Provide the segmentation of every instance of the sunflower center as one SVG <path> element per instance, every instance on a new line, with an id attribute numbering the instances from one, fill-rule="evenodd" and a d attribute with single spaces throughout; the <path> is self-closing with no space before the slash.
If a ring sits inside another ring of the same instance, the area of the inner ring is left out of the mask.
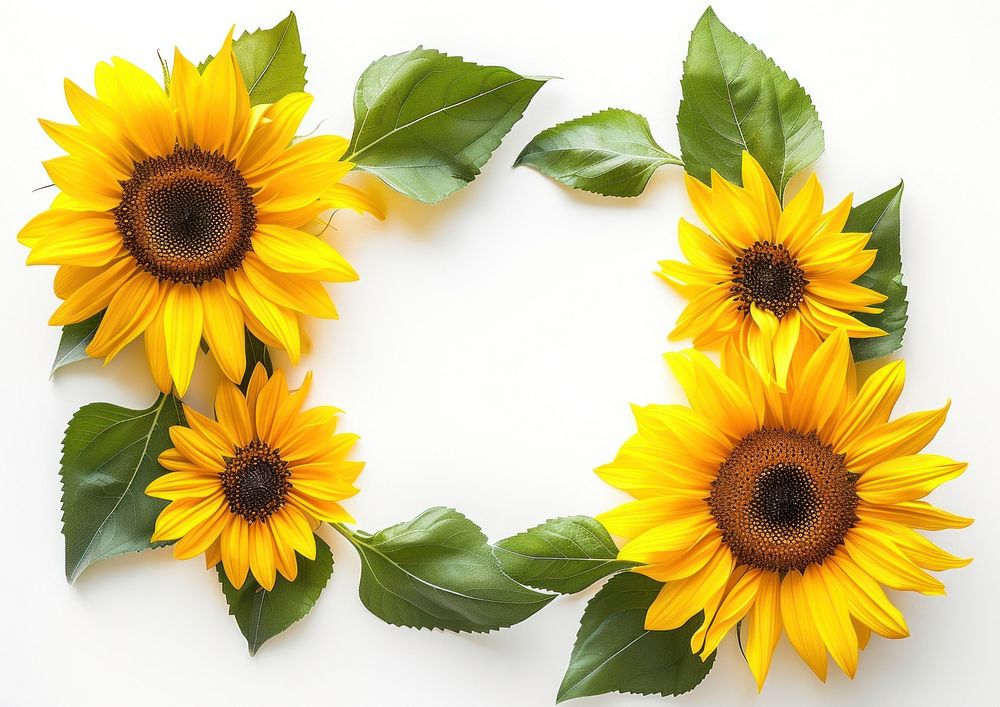
<path id="1" fill-rule="evenodd" d="M 738 310 L 749 313 L 751 304 L 770 311 L 779 319 L 790 311 L 799 307 L 803 300 L 805 287 L 808 283 L 801 268 L 781 244 L 772 244 L 766 241 L 755 243 L 744 251 L 732 266 L 733 277 L 731 291 L 738 304 Z"/>
<path id="2" fill-rule="evenodd" d="M 239 266 L 251 248 L 256 219 L 253 192 L 233 162 L 216 152 L 205 152 L 197 146 L 190 148 L 175 146 L 173 153 L 135 163 L 131 178 L 121 182 L 123 193 L 120 205 L 115 209 L 116 225 L 124 245 L 142 269 L 159 279 L 196 285 L 224 277 L 226 272 Z"/>
<path id="3" fill-rule="evenodd" d="M 847 471 L 843 457 L 821 442 L 815 433 L 806 434 L 780 429 L 760 429 L 748 435 L 737 444 L 721 466 L 708 501 L 724 540 L 739 563 L 770 571 L 804 570 L 809 564 L 818 562 L 835 551 L 857 519 L 856 475 Z"/>
<path id="4" fill-rule="evenodd" d="M 291 474 L 286 463 L 275 450 L 263 442 L 255 440 L 235 451 L 234 456 L 228 459 L 225 471 L 220 474 L 222 489 L 231 512 L 242 516 L 249 522 L 262 521 L 285 505 L 288 493 L 292 486 L 288 480 Z"/>

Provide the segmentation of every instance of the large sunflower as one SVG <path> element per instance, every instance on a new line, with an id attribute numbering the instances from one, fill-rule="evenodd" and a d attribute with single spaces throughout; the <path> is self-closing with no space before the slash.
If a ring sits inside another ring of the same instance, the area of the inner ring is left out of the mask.
<path id="1" fill-rule="evenodd" d="M 765 172 L 753 157 L 744 151 L 742 165 L 742 188 L 730 183 L 713 170 L 710 188 L 691 176 L 686 177 L 687 192 L 697 214 L 711 234 L 681 219 L 679 226 L 679 243 L 687 262 L 661 261 L 659 275 L 689 300 L 669 338 L 692 339 L 696 348 L 718 348 L 732 338 L 765 376 L 773 376 L 783 387 L 792 353 L 799 338 L 823 339 L 840 326 L 853 338 L 877 337 L 886 332 L 856 320 L 850 313 L 882 311 L 871 306 L 886 301 L 884 295 L 853 283 L 872 266 L 877 251 L 864 249 L 871 233 L 842 233 L 851 208 L 850 195 L 829 212 L 823 212 L 823 190 L 814 174 L 784 210 Z"/>
<path id="2" fill-rule="evenodd" d="M 150 369 L 160 390 L 186 393 L 200 342 L 204 339 L 228 379 L 240 381 L 245 369 L 244 326 L 268 345 L 282 347 L 296 361 L 304 344 L 299 319 L 304 315 L 333 318 L 338 315 L 322 283 L 356 280 L 356 272 L 333 248 L 304 230 L 324 211 L 344 207 L 380 214 L 377 205 L 357 189 L 337 183 L 353 166 L 340 160 L 349 142 L 337 136 L 314 137 L 290 144 L 313 98 L 305 93 L 291 93 L 273 104 L 253 106 L 233 52 L 231 34 L 202 74 L 177 50 L 168 93 L 149 75 L 122 58 L 96 65 L 96 98 L 66 79 L 66 99 L 78 125 L 39 121 L 50 137 L 70 154 L 44 162 L 46 170 L 59 192 L 50 209 L 33 218 L 19 233 L 20 242 L 31 248 L 28 264 L 59 264 L 54 291 L 64 301 L 49 320 L 52 325 L 72 324 L 107 310 L 86 353 L 109 360 L 143 332 Z"/>
<path id="3" fill-rule="evenodd" d="M 859 654 L 873 632 L 888 638 L 903 638 L 909 633 L 902 615 L 881 587 L 943 595 L 944 585 L 927 573 L 967 565 L 914 531 L 964 527 L 973 521 L 943 511 L 920 500 L 937 486 L 960 475 L 967 465 L 942 456 L 920 453 L 944 422 L 948 407 L 888 420 L 903 387 L 905 365 L 898 361 L 880 368 L 857 390 L 847 334 L 839 328 L 816 350 L 799 349 L 791 363 L 787 392 L 762 378 L 731 342 L 723 352 L 722 370 L 695 350 L 666 356 L 691 405 L 652 405 L 634 410 L 639 432 L 624 444 L 615 461 L 596 470 L 603 480 L 638 499 L 598 517 L 610 532 L 628 539 L 618 557 L 642 564 L 634 570 L 666 583 L 645 617 L 648 630 L 674 630 L 702 611 L 706 618 L 691 640 L 691 651 L 707 658 L 737 621 L 747 621 L 746 658 L 761 688 L 776 644 L 783 629 L 796 650 L 820 679 L 826 678 L 827 652 L 846 674 L 854 676 Z"/>
<path id="4" fill-rule="evenodd" d="M 364 463 L 344 460 L 357 438 L 355 434 L 335 433 L 338 409 L 327 406 L 301 410 L 311 380 L 308 375 L 300 390 L 290 393 L 280 369 L 270 379 L 259 363 L 251 376 L 246 397 L 234 384 L 223 381 L 215 399 L 216 422 L 185 406 L 186 426 L 172 426 L 169 432 L 175 447 L 161 453 L 159 463 L 169 471 L 147 486 L 146 494 L 171 501 L 157 518 L 152 541 L 178 540 L 173 549 L 175 558 L 188 559 L 204 553 L 209 568 L 222 562 L 229 581 L 239 589 L 250 570 L 260 586 L 272 590 L 278 572 L 292 582 L 297 575 L 296 552 L 309 559 L 315 559 L 316 548 L 313 533 L 319 522 L 353 522 L 350 516 L 337 502 L 358 492 L 353 485 Z"/>

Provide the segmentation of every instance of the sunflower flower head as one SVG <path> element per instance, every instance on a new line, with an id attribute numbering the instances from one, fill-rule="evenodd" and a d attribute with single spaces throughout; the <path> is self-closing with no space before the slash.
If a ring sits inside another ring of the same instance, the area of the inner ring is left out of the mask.
<path id="1" fill-rule="evenodd" d="M 842 233 L 851 209 L 850 195 L 829 212 L 823 212 L 823 191 L 814 174 L 784 210 L 765 172 L 749 153 L 743 152 L 741 188 L 729 182 L 713 170 L 710 188 L 688 174 L 686 181 L 688 195 L 707 232 L 681 218 L 679 226 L 680 248 L 688 262 L 662 261 L 659 275 L 689 301 L 669 338 L 677 340 L 691 339 L 695 348 L 719 348 L 732 339 L 762 374 L 785 386 L 792 353 L 801 339 L 824 339 L 840 327 L 855 339 L 881 336 L 886 332 L 860 322 L 852 313 L 878 313 L 885 296 L 853 282 L 872 266 L 877 251 L 865 249 L 871 233 Z"/>
<path id="2" fill-rule="evenodd" d="M 668 354 L 666 359 L 686 393 L 690 405 L 652 405 L 634 409 L 639 431 L 623 445 L 614 462 L 597 469 L 598 476 L 636 499 L 598 517 L 609 531 L 628 540 L 618 557 L 641 564 L 634 570 L 666 584 L 648 610 L 644 625 L 651 630 L 674 630 L 702 611 L 706 619 L 690 640 L 692 652 L 706 659 L 739 621 L 747 622 L 746 657 L 760 690 L 782 631 L 819 679 L 826 680 L 828 656 L 851 678 L 872 632 L 894 640 L 909 635 L 905 621 L 882 587 L 931 595 L 944 594 L 942 582 L 926 572 L 961 567 L 970 562 L 947 553 L 916 531 L 965 527 L 973 521 L 938 509 L 922 499 L 936 487 L 962 474 L 967 464 L 922 451 L 944 422 L 948 407 L 889 419 L 904 384 L 904 363 L 895 361 L 876 371 L 858 388 L 846 330 L 838 328 L 818 348 L 799 347 L 790 363 L 786 388 L 763 376 L 731 340 L 723 350 L 721 368 L 696 351 Z"/>
<path id="3" fill-rule="evenodd" d="M 43 129 L 67 154 L 43 163 L 58 192 L 50 208 L 32 219 L 19 233 L 18 240 L 31 249 L 27 263 L 59 265 L 53 289 L 62 302 L 49 321 L 53 325 L 72 324 L 105 312 L 86 353 L 109 361 L 142 334 L 152 376 L 162 391 L 186 393 L 200 342 L 204 340 L 228 379 L 240 382 L 245 370 L 244 327 L 268 345 L 283 348 L 295 362 L 305 346 L 302 317 L 336 318 L 337 314 L 323 283 L 357 280 L 356 272 L 334 249 L 308 231 L 322 212 L 342 207 L 381 215 L 378 206 L 362 192 L 338 182 L 354 165 L 341 160 L 349 142 L 337 136 L 318 136 L 291 143 L 313 98 L 304 92 L 290 93 L 273 104 L 253 106 L 233 51 L 231 33 L 202 73 L 177 50 L 168 94 L 153 77 L 121 58 L 96 65 L 94 97 L 66 79 L 65 94 L 75 125 L 40 120 Z"/>
<path id="4" fill-rule="evenodd" d="M 364 464 L 344 459 L 358 438 L 354 434 L 336 433 L 338 409 L 331 407 L 301 408 L 312 379 L 308 376 L 300 389 L 290 394 L 281 370 L 269 378 L 259 363 L 251 376 L 246 395 L 227 380 L 220 385 L 215 402 L 215 421 L 185 406 L 186 425 L 174 426 L 169 430 L 174 447 L 163 452 L 158 460 L 167 471 L 146 488 L 147 495 L 170 501 L 157 518 L 152 541 L 178 540 L 172 549 L 177 559 L 190 559 L 204 552 L 208 568 L 221 562 L 233 587 L 241 588 L 249 571 L 263 588 L 272 590 L 278 573 L 293 582 L 298 572 L 296 552 L 313 561 L 317 553 L 313 532 L 320 522 L 354 522 L 338 502 L 357 493 L 354 483 Z"/>

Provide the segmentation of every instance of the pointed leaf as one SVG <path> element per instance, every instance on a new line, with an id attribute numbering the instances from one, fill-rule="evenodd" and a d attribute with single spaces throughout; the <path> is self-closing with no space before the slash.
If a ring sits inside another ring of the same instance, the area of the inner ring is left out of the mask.
<path id="1" fill-rule="evenodd" d="M 690 638 L 704 620 L 701 613 L 693 617 L 681 628 L 670 631 L 651 631 L 644 628 L 646 612 L 663 585 L 643 575 L 625 572 L 610 579 L 588 604 L 583 616 L 568 668 L 558 693 L 557 702 L 576 698 L 615 692 L 645 694 L 680 695 L 696 687 L 710 671 L 715 659 L 715 652 L 704 662 L 690 651 Z"/>
<path id="2" fill-rule="evenodd" d="M 55 373 L 58 369 L 75 362 L 87 359 L 86 348 L 93 339 L 104 315 L 104 310 L 81 322 L 64 326 L 62 332 L 56 356 L 52 365 L 50 376 Z"/>
<path id="3" fill-rule="evenodd" d="M 273 374 L 273 364 L 267 346 L 247 329 L 245 329 L 245 338 L 246 366 L 244 376 L 239 387 L 245 394 L 251 377 L 257 363 L 262 363 L 269 377 Z"/>
<path id="4" fill-rule="evenodd" d="M 368 67 L 359 79 L 355 92 L 355 127 L 346 161 L 354 162 L 358 169 L 375 174 L 393 188 L 410 197 L 426 203 L 438 202 L 475 179 L 503 137 L 520 118 L 531 99 L 546 79 L 525 77 L 502 67 L 478 65 L 434 50 L 419 47 L 411 51 L 381 58 Z"/>
<path id="5" fill-rule="evenodd" d="M 631 567 L 634 563 L 617 560 L 618 550 L 606 529 L 594 519 L 586 516 L 572 516 L 554 519 L 519 534 L 495 543 L 495 554 L 505 572 L 520 583 L 537 588 L 565 594 L 579 592 L 608 575 Z"/>
<path id="6" fill-rule="evenodd" d="M 653 138 L 647 120 L 639 114 L 621 109 L 607 109 L 596 113 L 561 123 L 538 134 L 524 149 L 515 162 L 515 166 L 526 164 L 534 167 L 544 174 L 570 187 L 598 193 L 608 196 L 633 197 L 641 194 L 656 168 L 667 164 L 682 165 L 681 160 L 663 150 Z"/>
<path id="7" fill-rule="evenodd" d="M 80 408 L 70 421 L 64 438 L 61 474 L 63 485 L 63 533 L 66 539 L 66 577 L 72 583 L 89 564 L 114 556 L 169 544 L 150 542 L 156 518 L 168 502 L 146 496 L 144 491 L 148 484 L 166 471 L 157 462 L 159 453 L 172 446 L 168 434 L 170 426 L 184 423 L 180 401 L 173 396 L 161 394 L 152 406 L 144 410 L 133 410 L 105 403 L 93 403 Z"/>
<path id="8" fill-rule="evenodd" d="M 889 355 L 901 347 L 907 319 L 907 289 L 902 280 L 902 268 L 900 238 L 900 213 L 901 199 L 904 185 L 901 181 L 897 186 L 872 199 L 853 208 L 845 226 L 845 232 L 862 233 L 871 231 L 872 237 L 866 248 L 878 250 L 875 261 L 870 269 L 857 280 L 856 284 L 872 289 L 888 296 L 888 301 L 878 305 L 884 311 L 879 314 L 855 314 L 857 318 L 867 324 L 883 329 L 888 335 L 866 339 L 853 339 L 851 343 L 853 353 L 857 362 Z"/>
<path id="9" fill-rule="evenodd" d="M 709 184 L 712 168 L 732 183 L 741 183 L 741 153 L 746 150 L 759 161 L 780 196 L 791 177 L 814 162 L 824 150 L 823 127 L 810 98 L 796 80 L 791 78 L 761 51 L 724 26 L 710 7 L 693 30 L 681 83 L 683 97 L 678 114 L 678 127 L 683 159 L 687 172 Z"/>
<path id="10" fill-rule="evenodd" d="M 446 508 L 433 508 L 408 521 L 370 535 L 359 531 L 341 530 L 355 546 L 362 558 L 362 573 L 359 594 L 364 605 L 375 615 L 390 624 L 418 628 L 438 628 L 452 631 L 486 632 L 513 625 L 531 616 L 557 595 L 537 592 L 523 586 L 506 575 L 496 560 L 485 536 L 477 525 L 455 510 Z"/>
<path id="11" fill-rule="evenodd" d="M 230 610 L 246 640 L 250 655 L 255 655 L 263 643 L 284 631 L 307 614 L 315 604 L 332 574 L 333 560 L 331 551 L 325 540 L 316 536 L 316 560 L 310 560 L 297 554 L 298 574 L 294 582 L 290 582 L 279 574 L 274 587 L 271 591 L 264 590 L 250 574 L 238 591 L 229 581 L 221 563 L 216 568 Z"/>
<path id="12" fill-rule="evenodd" d="M 290 12 L 288 16 L 271 29 L 258 29 L 251 33 L 246 31 L 233 42 L 233 49 L 250 96 L 251 105 L 274 103 L 287 94 L 304 90 L 306 83 L 306 73 L 305 56 L 302 50 L 297 20 L 294 13 Z M 210 56 L 197 67 L 200 73 L 214 57 Z"/>

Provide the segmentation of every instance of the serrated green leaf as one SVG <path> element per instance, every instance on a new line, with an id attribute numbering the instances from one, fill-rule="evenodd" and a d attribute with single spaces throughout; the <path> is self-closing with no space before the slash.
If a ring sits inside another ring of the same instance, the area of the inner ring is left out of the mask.
<path id="1" fill-rule="evenodd" d="M 531 99 L 547 79 L 524 77 L 503 67 L 478 65 L 434 50 L 419 47 L 411 51 L 381 58 L 368 67 L 357 82 L 354 101 L 355 125 L 346 161 L 355 163 L 359 169 L 376 175 L 394 189 L 410 197 L 426 203 L 436 203 L 474 180 L 503 137 L 520 118 Z"/>
<path id="2" fill-rule="evenodd" d="M 144 491 L 148 484 L 165 472 L 157 460 L 160 453 L 172 446 L 168 434 L 169 426 L 183 424 L 184 419 L 180 401 L 171 395 L 161 395 L 152 406 L 144 410 L 134 410 L 105 403 L 93 403 L 80 408 L 70 421 L 64 438 L 61 474 L 63 486 L 63 533 L 66 539 L 66 577 L 72 583 L 85 568 L 98 560 L 167 544 L 150 542 L 156 517 L 168 502 L 146 496 Z"/>
<path id="3" fill-rule="evenodd" d="M 228 579 L 221 563 L 217 566 L 218 576 L 230 610 L 247 642 L 250 655 L 255 655 L 263 643 L 284 631 L 307 614 L 315 604 L 332 574 L 333 560 L 330 548 L 322 538 L 316 536 L 316 560 L 309 560 L 296 553 L 298 565 L 298 574 L 294 582 L 290 582 L 279 574 L 271 591 L 264 590 L 250 573 L 240 589 L 235 589 Z"/>
<path id="4" fill-rule="evenodd" d="M 104 310 L 81 322 L 64 326 L 55 358 L 50 373 L 51 377 L 58 369 L 75 362 L 87 359 L 86 348 L 93 339 L 104 315 Z"/>
<path id="5" fill-rule="evenodd" d="M 860 361 L 887 356 L 901 347 L 907 319 L 907 288 L 903 283 L 900 238 L 900 204 L 904 185 L 902 180 L 899 185 L 870 200 L 853 207 L 843 231 L 853 233 L 871 232 L 872 236 L 866 248 L 878 250 L 875 261 L 869 270 L 856 280 L 856 284 L 872 289 L 888 296 L 887 300 L 878 306 L 884 310 L 879 314 L 868 314 L 860 313 L 853 315 L 866 324 L 880 328 L 888 333 L 884 336 L 866 339 L 852 339 L 851 344 L 855 360 Z"/>
<path id="6" fill-rule="evenodd" d="M 446 508 L 431 508 L 413 519 L 370 535 L 359 531 L 353 533 L 340 526 L 336 526 L 355 546 L 363 562 L 359 593 L 365 607 L 385 622 L 399 626 L 446 629 L 451 631 L 486 632 L 513 625 L 531 616 L 557 595 L 537 592 L 519 584 L 504 573 L 479 526 L 455 510 Z"/>
<path id="7" fill-rule="evenodd" d="M 586 516 L 572 516 L 553 519 L 519 534 L 495 543 L 495 554 L 505 572 L 520 583 L 540 589 L 566 594 L 579 592 L 608 575 L 632 567 L 634 563 L 617 560 L 618 549 L 605 528 L 594 519 Z"/>
<path id="8" fill-rule="evenodd" d="M 683 160 L 688 173 L 708 184 L 713 168 L 729 181 L 740 184 L 742 152 L 746 150 L 760 163 L 780 196 L 791 177 L 817 160 L 824 148 L 822 125 L 810 98 L 796 80 L 792 79 L 765 54 L 728 29 L 709 7 L 693 30 L 681 82 L 683 97 L 678 114 L 678 127 Z"/>
<path id="9" fill-rule="evenodd" d="M 245 329 L 245 342 L 246 364 L 244 376 L 239 387 L 246 394 L 250 379 L 257 363 L 262 363 L 269 376 L 273 374 L 273 365 L 270 354 L 265 344 L 251 333 L 248 329 Z"/>
<path id="10" fill-rule="evenodd" d="M 667 164 L 682 165 L 681 160 L 663 150 L 654 140 L 647 121 L 642 115 L 623 109 L 607 109 L 596 113 L 561 123 L 540 133 L 523 149 L 513 166 L 530 165 L 549 177 L 570 187 L 609 196 L 632 197 L 641 194 L 656 168 Z"/>
<path id="11" fill-rule="evenodd" d="M 251 33 L 246 31 L 233 42 L 233 50 L 249 93 L 251 105 L 275 103 L 287 94 L 304 90 L 306 83 L 306 73 L 305 56 L 302 50 L 297 20 L 294 13 L 290 12 L 288 16 L 271 29 L 258 29 Z M 210 56 L 197 67 L 201 73 L 214 57 Z"/>
<path id="12" fill-rule="evenodd" d="M 661 589 L 662 584 L 640 574 L 626 572 L 612 577 L 588 604 L 583 616 L 568 668 L 558 692 L 557 702 L 613 692 L 644 694 L 680 695 L 696 687 L 710 671 L 715 659 L 714 651 L 705 662 L 691 652 L 690 639 L 702 622 L 704 616 L 699 613 L 678 629 L 667 631 L 651 631 L 643 628 L 647 610 Z"/>

